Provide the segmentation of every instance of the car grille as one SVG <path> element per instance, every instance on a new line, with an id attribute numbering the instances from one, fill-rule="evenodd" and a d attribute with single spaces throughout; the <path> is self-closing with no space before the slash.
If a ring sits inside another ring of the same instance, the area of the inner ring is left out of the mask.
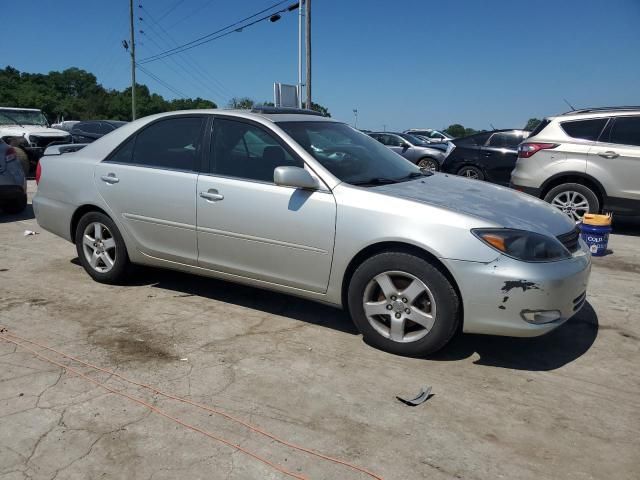
<path id="1" fill-rule="evenodd" d="M 30 142 L 35 146 L 41 148 L 45 148 L 51 144 L 56 143 L 71 143 L 71 136 L 59 137 L 49 137 L 30 135 Z"/>
<path id="2" fill-rule="evenodd" d="M 584 305 L 586 298 L 586 291 L 574 299 L 573 300 L 573 311 L 576 312 Z"/>
<path id="3" fill-rule="evenodd" d="M 557 236 L 557 239 L 572 253 L 576 252 L 579 248 L 579 243 L 580 231 L 577 226 L 575 229 L 568 233 Z"/>

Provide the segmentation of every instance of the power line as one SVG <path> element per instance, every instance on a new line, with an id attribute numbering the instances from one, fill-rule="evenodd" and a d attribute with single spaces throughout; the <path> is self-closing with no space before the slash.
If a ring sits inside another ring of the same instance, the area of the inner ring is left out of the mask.
<path id="1" fill-rule="evenodd" d="M 170 7 L 167 11 L 159 17 L 159 21 L 166 17 L 167 16 L 172 12 L 181 4 L 185 1 L 183 0 L 177 0 L 174 4 L 174 5 Z"/>
<path id="2" fill-rule="evenodd" d="M 158 83 L 162 85 L 169 90 L 181 98 L 190 98 L 182 92 L 177 89 L 161 79 L 149 71 L 138 63 L 135 65 L 144 73 L 148 76 L 153 79 Z"/>
<path id="3" fill-rule="evenodd" d="M 196 72 L 191 72 L 183 65 L 177 61 L 177 57 L 169 57 L 169 60 L 172 60 L 175 66 L 168 63 L 164 58 L 160 60 L 170 69 L 192 84 L 198 90 L 204 89 L 209 91 L 213 96 L 215 100 L 220 101 L 220 99 L 225 97 L 227 95 L 222 95 L 218 92 L 213 90 L 209 84 L 203 81 L 198 77 L 193 74 Z M 141 30 L 141 33 L 155 45 L 160 50 L 166 47 L 161 46 L 153 37 L 147 34 L 147 32 Z"/>
<path id="4" fill-rule="evenodd" d="M 168 28 L 168 29 L 172 29 L 179 24 L 190 18 L 194 15 L 202 11 L 211 5 L 215 0 L 208 0 L 207 2 L 199 6 L 194 10 L 189 13 L 184 17 L 172 23 Z"/>
<path id="5" fill-rule="evenodd" d="M 215 97 L 232 97 L 236 95 L 232 92 L 216 78 L 207 72 L 192 58 L 186 54 L 181 57 L 177 56 L 171 58 L 175 63 L 191 75 L 195 75 L 194 79 L 199 80 L 202 85 L 205 85 L 206 90 L 215 91 Z M 146 23 L 150 28 L 152 33 L 160 40 L 170 48 L 177 45 L 177 41 L 167 32 L 144 6 L 140 3 L 139 7 L 143 11 L 145 16 L 149 18 L 153 24 Z M 190 71 L 182 65 L 179 65 L 178 60 L 180 59 L 185 62 L 192 71 Z M 165 47 L 159 46 L 161 52 Z M 156 26 L 161 32 L 156 31 Z"/>
<path id="6" fill-rule="evenodd" d="M 174 54 L 183 52 L 225 36 L 248 27 L 265 20 L 269 19 L 274 15 L 288 11 L 292 6 L 273 12 L 256 20 L 247 24 L 241 25 L 243 23 L 285 3 L 290 0 L 283 0 L 274 4 L 269 7 L 218 30 L 174 48 L 153 56 L 142 59 L 141 63 L 148 63 Z M 220 33 L 235 27 L 236 28 L 225 33 Z"/>

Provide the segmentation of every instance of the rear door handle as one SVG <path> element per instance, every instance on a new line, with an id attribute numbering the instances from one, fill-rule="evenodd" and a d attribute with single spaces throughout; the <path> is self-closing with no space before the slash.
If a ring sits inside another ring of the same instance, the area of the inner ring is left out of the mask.
<path id="1" fill-rule="evenodd" d="M 598 153 L 598 155 L 604 158 L 611 159 L 619 157 L 619 156 L 620 155 L 613 151 L 604 151 L 606 152 L 602 152 Z"/>
<path id="2" fill-rule="evenodd" d="M 108 173 L 110 174 L 101 176 L 101 180 L 109 184 L 114 184 L 119 182 L 119 180 L 115 175 L 114 173 Z"/>
<path id="3" fill-rule="evenodd" d="M 199 195 L 202 198 L 206 199 L 206 200 L 211 202 L 216 201 L 220 201 L 224 199 L 224 195 L 218 193 L 218 191 L 214 189 L 210 189 L 209 191 L 205 192 L 200 192 Z"/>

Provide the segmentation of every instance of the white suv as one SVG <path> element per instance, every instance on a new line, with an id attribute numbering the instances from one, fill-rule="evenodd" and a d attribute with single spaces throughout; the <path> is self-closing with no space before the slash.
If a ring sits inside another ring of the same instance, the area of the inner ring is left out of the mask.
<path id="1" fill-rule="evenodd" d="M 640 107 L 616 107 L 578 110 L 554 117 L 545 118 L 524 143 L 519 146 L 518 159 L 511 176 L 511 187 L 543 199 L 573 217 L 577 222 L 587 212 L 613 211 L 621 215 L 640 215 Z"/>

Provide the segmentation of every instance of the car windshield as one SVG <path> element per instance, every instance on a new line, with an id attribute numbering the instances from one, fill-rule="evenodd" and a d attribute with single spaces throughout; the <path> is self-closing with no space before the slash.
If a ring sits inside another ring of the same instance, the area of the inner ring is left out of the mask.
<path id="1" fill-rule="evenodd" d="M 279 122 L 278 125 L 330 172 L 340 180 L 351 184 L 368 186 L 405 181 L 418 176 L 428 175 L 413 164 L 367 135 L 343 123 L 311 121 L 312 122 Z"/>
<path id="2" fill-rule="evenodd" d="M 412 144 L 415 145 L 425 145 L 429 143 L 422 139 L 417 136 L 409 134 L 399 134 L 399 136 L 408 141 Z"/>
<path id="3" fill-rule="evenodd" d="M 0 109 L 0 124 L 5 125 L 32 125 L 47 126 L 47 119 L 40 111 L 26 110 L 10 110 Z"/>

